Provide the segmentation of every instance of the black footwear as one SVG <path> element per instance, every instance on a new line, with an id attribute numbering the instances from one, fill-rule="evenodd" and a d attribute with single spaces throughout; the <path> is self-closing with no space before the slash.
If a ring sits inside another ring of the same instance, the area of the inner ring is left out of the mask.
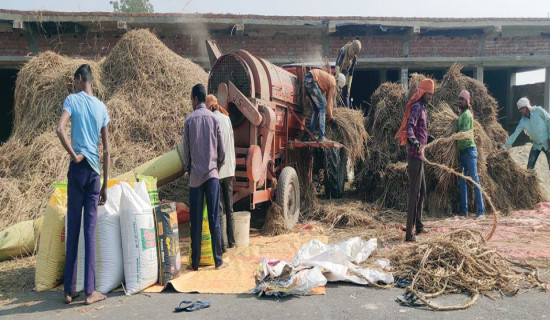
<path id="1" fill-rule="evenodd" d="M 417 242 L 417 238 L 416 235 L 413 235 L 412 238 L 408 239 L 406 237 L 405 242 Z"/>
<path id="2" fill-rule="evenodd" d="M 180 302 L 179 306 L 174 309 L 174 312 L 180 312 L 184 311 L 189 312 L 195 311 L 201 309 L 210 307 L 210 303 L 209 301 L 205 301 L 203 302 L 199 300 L 194 301 L 188 300 L 182 300 L 184 301 Z"/>

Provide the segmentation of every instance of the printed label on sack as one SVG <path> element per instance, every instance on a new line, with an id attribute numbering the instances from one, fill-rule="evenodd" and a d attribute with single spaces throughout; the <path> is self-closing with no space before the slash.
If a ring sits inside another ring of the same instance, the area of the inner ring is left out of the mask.
<path id="1" fill-rule="evenodd" d="M 156 247 L 155 242 L 155 229 L 153 228 L 151 229 L 139 229 L 141 230 L 142 248 L 143 250 L 147 249 L 154 248 Z"/>
<path id="2" fill-rule="evenodd" d="M 159 198 L 158 191 L 156 190 L 152 191 L 149 191 L 148 193 L 150 200 L 152 206 L 154 207 L 159 205 Z"/>

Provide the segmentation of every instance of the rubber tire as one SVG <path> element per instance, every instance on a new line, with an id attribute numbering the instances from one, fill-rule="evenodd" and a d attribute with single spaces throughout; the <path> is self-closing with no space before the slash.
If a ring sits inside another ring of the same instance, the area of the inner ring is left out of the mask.
<path id="1" fill-rule="evenodd" d="M 343 148 L 330 148 L 326 150 L 326 159 L 325 182 L 325 193 L 327 197 L 332 198 L 341 198 L 344 192 L 344 188 L 345 182 L 347 178 L 347 154 Z"/>
<path id="2" fill-rule="evenodd" d="M 289 166 L 287 166 L 282 170 L 277 183 L 276 198 L 276 202 L 283 210 L 284 225 L 289 230 L 297 223 L 300 213 L 300 188 L 298 176 L 294 168 Z"/>

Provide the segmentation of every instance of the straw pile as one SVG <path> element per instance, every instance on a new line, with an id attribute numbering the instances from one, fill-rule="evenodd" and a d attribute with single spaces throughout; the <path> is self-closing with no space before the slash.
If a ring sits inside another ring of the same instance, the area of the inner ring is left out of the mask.
<path id="1" fill-rule="evenodd" d="M 489 93 L 486 86 L 482 83 L 472 78 L 466 76 L 461 73 L 462 66 L 458 64 L 453 64 L 443 78 L 438 89 L 434 94 L 433 100 L 434 106 L 441 102 L 446 102 L 450 105 L 455 105 L 458 101 L 458 95 L 461 90 L 465 89 L 469 91 L 471 95 L 471 104 L 475 115 L 487 132 L 495 146 L 502 146 L 508 137 L 507 133 L 498 122 L 498 112 L 499 108 L 498 103 Z"/>
<path id="2" fill-rule="evenodd" d="M 365 156 L 368 151 L 367 146 L 368 135 L 364 123 L 363 114 L 361 110 L 356 110 L 348 108 L 340 107 L 334 109 L 333 112 L 334 121 L 335 125 L 328 125 L 326 128 L 326 137 L 327 139 L 339 142 L 343 145 L 347 152 L 349 158 L 355 161 L 365 160 Z"/>
<path id="3" fill-rule="evenodd" d="M 129 32 L 120 40 L 107 57 L 99 62 L 64 57 L 51 52 L 42 53 L 27 63 L 20 72 L 16 83 L 14 132 L 11 138 L 0 147 L 0 229 L 17 222 L 35 218 L 41 214 L 53 190 L 51 182 L 65 179 L 69 161 L 55 134 L 55 124 L 59 117 L 64 99 L 71 91 L 74 72 L 83 63 L 90 63 L 94 77 L 94 94 L 104 101 L 109 111 L 111 119 L 109 126 L 111 150 L 111 161 L 110 176 L 115 176 L 173 149 L 181 139 L 185 117 L 191 110 L 190 92 L 193 85 L 207 82 L 207 75 L 202 68 L 168 49 L 159 39 L 147 30 L 135 30 Z M 161 196 L 181 201 L 188 198 L 182 183 L 182 178 L 159 189 Z"/>
<path id="4" fill-rule="evenodd" d="M 261 231 L 262 234 L 268 236 L 276 236 L 282 234 L 290 232 L 285 226 L 283 212 L 283 208 L 273 202 L 269 208 L 266 214 L 266 219 Z"/>
<path id="5" fill-rule="evenodd" d="M 469 230 L 462 230 L 450 233 L 435 239 L 410 246 L 402 246 L 400 250 L 393 250 L 390 257 L 395 269 L 394 275 L 398 277 L 413 280 L 406 290 L 431 309 L 440 311 L 465 309 L 474 305 L 481 294 L 492 298 L 491 293 L 499 293 L 509 295 L 515 295 L 522 289 L 538 288 L 544 290 L 548 290 L 548 284 L 540 279 L 537 268 L 528 264 L 519 263 L 508 260 L 492 248 L 488 247 L 480 235 Z M 445 294 L 467 292 L 471 297 L 470 301 L 462 305 L 448 306 L 442 306 L 430 300 Z"/>
<path id="6" fill-rule="evenodd" d="M 449 137 L 458 131 L 457 101 L 459 92 L 463 89 L 469 90 L 472 96 L 472 104 L 474 111 L 474 131 L 476 144 L 478 151 L 478 172 L 483 189 L 493 201 L 497 210 L 505 212 L 517 209 L 528 208 L 544 199 L 533 173 L 522 170 L 513 162 L 507 152 L 497 151 L 508 136 L 497 120 L 498 106 L 495 99 L 491 97 L 483 84 L 460 73 L 461 66 L 453 65 L 440 83 L 436 83 L 436 89 L 432 103 L 427 106 L 429 127 L 429 132 L 437 139 Z M 408 99 L 414 92 L 418 84 L 427 77 L 420 74 L 413 74 L 409 82 L 410 88 L 409 93 L 403 93 L 400 85 L 393 83 L 384 83 L 379 87 L 371 98 L 371 110 L 367 120 L 367 129 L 372 141 L 369 149 L 370 153 L 365 162 L 360 165 L 361 169 L 355 182 L 364 199 L 374 201 L 386 207 L 401 210 L 406 210 L 406 196 L 407 183 L 406 164 L 401 162 L 406 161 L 405 147 L 400 146 L 394 137 L 400 126 Z M 427 196 L 425 202 L 425 209 L 428 214 L 438 216 L 456 213 L 459 209 L 459 200 L 458 179 L 455 175 L 436 167 L 426 165 Z M 424 156 L 431 161 L 440 164 L 459 172 L 459 152 L 456 142 L 448 139 L 442 139 L 434 142 L 426 147 Z M 475 210 L 473 189 L 470 185 L 469 192 L 470 209 Z M 530 190 L 529 195 L 518 197 L 521 192 L 517 188 Z M 490 212 L 491 208 L 486 205 L 486 210 Z M 514 179 L 522 183 L 513 183 Z"/>

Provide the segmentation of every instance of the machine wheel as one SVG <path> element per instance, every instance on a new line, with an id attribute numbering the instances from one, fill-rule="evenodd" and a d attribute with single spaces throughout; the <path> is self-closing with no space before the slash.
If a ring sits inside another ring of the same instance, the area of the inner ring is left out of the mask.
<path id="1" fill-rule="evenodd" d="M 347 176 L 347 168 L 348 158 L 347 153 L 344 148 L 330 148 L 326 150 L 326 159 L 325 182 L 325 194 L 330 198 L 341 198 L 344 191 L 344 187 Z"/>
<path id="2" fill-rule="evenodd" d="M 279 176 L 276 193 L 276 202 L 283 210 L 284 225 L 287 229 L 291 229 L 298 221 L 300 209 L 300 189 L 299 180 L 296 172 L 293 167 L 285 167 Z"/>

